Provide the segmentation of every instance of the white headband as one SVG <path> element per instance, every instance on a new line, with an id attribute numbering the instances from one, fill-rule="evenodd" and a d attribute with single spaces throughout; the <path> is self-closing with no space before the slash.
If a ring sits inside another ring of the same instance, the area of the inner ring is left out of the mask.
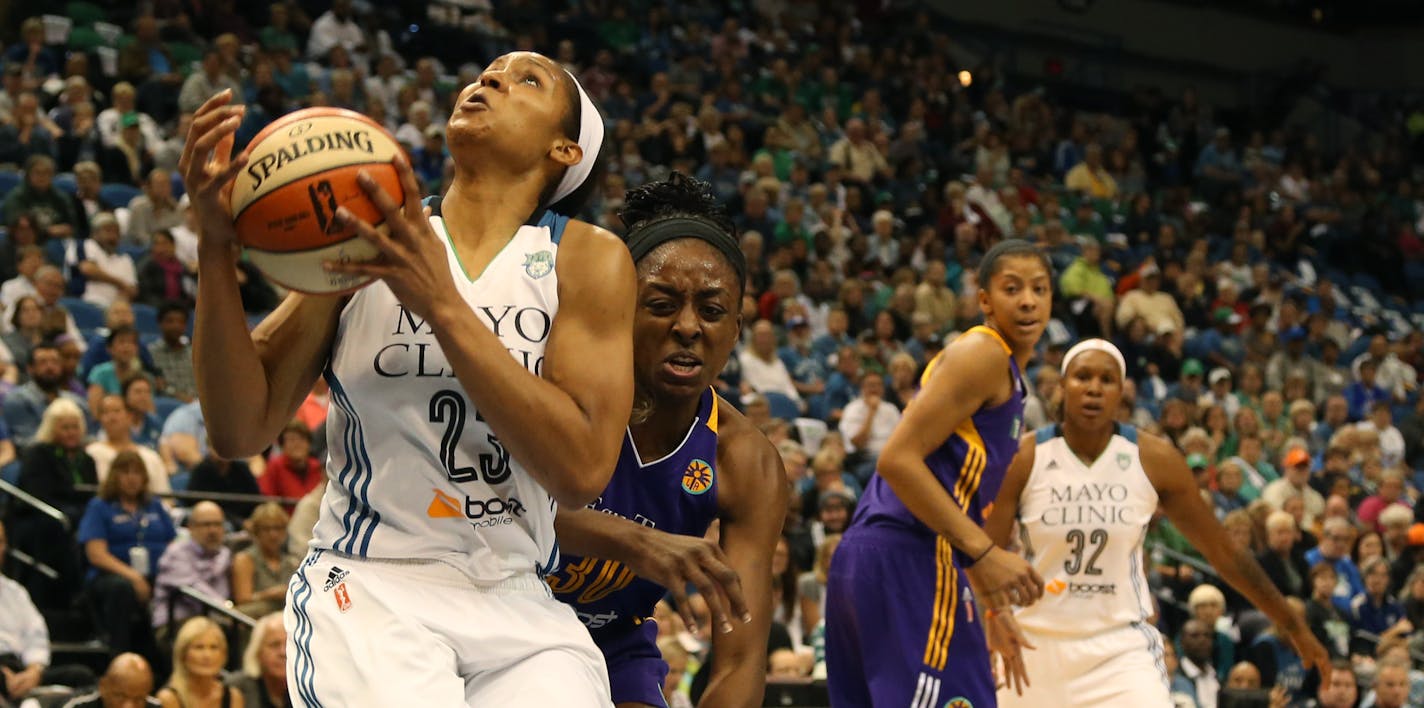
<path id="1" fill-rule="evenodd" d="M 1061 367 L 1061 374 L 1066 375 L 1070 363 L 1076 356 L 1089 351 L 1101 351 L 1111 356 L 1118 364 L 1121 378 L 1126 378 L 1125 360 L 1119 349 L 1109 341 L 1097 338 L 1082 341 L 1070 348 L 1064 357 Z"/>
<path id="2" fill-rule="evenodd" d="M 557 203 L 578 189 L 587 178 L 597 159 L 604 137 L 604 125 L 601 117 L 593 103 L 581 85 L 571 72 L 565 72 L 574 82 L 579 96 L 581 108 L 581 121 L 578 139 L 583 155 L 579 162 L 567 168 L 549 204 Z"/>

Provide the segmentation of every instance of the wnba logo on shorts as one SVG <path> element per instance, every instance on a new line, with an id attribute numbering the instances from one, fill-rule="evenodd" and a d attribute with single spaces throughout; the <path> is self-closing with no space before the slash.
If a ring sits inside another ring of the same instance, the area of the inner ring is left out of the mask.
<path id="1" fill-rule="evenodd" d="M 713 468 L 706 462 L 700 459 L 695 459 L 690 462 L 683 475 L 681 485 L 684 491 L 693 495 L 702 495 L 712 486 L 714 476 Z"/>
<path id="2" fill-rule="evenodd" d="M 345 613 L 351 609 L 352 603 L 348 589 L 344 582 L 337 585 L 334 589 L 333 595 L 337 604 L 339 611 Z"/>

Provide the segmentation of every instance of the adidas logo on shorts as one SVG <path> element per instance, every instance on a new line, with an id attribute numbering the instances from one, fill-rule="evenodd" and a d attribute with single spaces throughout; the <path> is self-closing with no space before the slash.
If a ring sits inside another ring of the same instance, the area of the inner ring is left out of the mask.
<path id="1" fill-rule="evenodd" d="M 330 570 L 326 581 L 323 586 L 324 592 L 329 592 L 339 584 L 349 575 L 349 571 L 344 570 L 336 566 L 332 566 Z"/>

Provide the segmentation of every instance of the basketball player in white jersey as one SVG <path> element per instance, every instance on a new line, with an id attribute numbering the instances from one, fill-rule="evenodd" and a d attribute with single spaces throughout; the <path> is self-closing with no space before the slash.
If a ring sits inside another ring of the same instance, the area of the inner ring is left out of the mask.
<path id="1" fill-rule="evenodd" d="M 1171 706 L 1162 637 L 1153 625 L 1154 613 L 1143 565 L 1143 540 L 1158 505 L 1221 575 L 1282 628 L 1307 665 L 1329 671 L 1329 656 L 1247 551 L 1237 550 L 1201 496 L 1180 452 L 1166 439 L 1115 421 L 1126 367 L 1121 353 L 1108 341 L 1093 338 L 1071 348 L 1062 362 L 1063 422 L 1024 437 L 985 528 L 998 545 L 1008 546 L 1014 520 L 1020 521 L 1024 553 L 1046 582 L 1046 594 L 1032 606 L 987 619 L 1001 632 L 1014 635 L 1035 649 L 1005 656 L 1007 684 L 998 692 L 999 706 L 1128 706 L 1132 708 Z"/>
<path id="2" fill-rule="evenodd" d="M 557 504 L 581 509 L 605 487 L 617 458 L 632 399 L 631 326 L 636 281 L 628 250 L 616 236 L 558 213 L 575 213 L 603 139 L 602 118 L 572 76 L 543 55 L 524 52 L 499 57 L 459 95 L 446 129 L 456 169 L 453 185 L 423 213 L 416 179 L 402 156 L 394 161 L 406 195 L 401 205 L 367 179 L 361 181 L 391 229 L 384 235 L 339 209 L 339 220 L 381 250 L 371 264 L 326 264 L 334 272 L 376 276 L 379 280 L 347 297 L 290 296 L 249 335 L 233 269 L 237 238 L 222 199 L 223 186 L 242 166 L 242 158 L 225 161 L 241 111 L 226 92 L 208 101 L 195 116 L 181 164 L 201 228 L 201 268 L 195 339 L 196 376 L 212 445 L 223 456 L 250 456 L 268 445 L 320 374 L 330 383 L 328 484 L 309 554 L 289 584 L 286 613 L 289 693 L 300 706 L 608 706 L 610 702 L 603 658 L 570 607 L 556 601 L 542 578 L 557 561 L 553 522 Z"/>

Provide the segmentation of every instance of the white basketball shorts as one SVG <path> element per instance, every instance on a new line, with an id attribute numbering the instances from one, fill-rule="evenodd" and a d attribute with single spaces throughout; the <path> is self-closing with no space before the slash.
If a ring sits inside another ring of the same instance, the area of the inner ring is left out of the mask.
<path id="1" fill-rule="evenodd" d="M 287 632 L 287 680 L 293 705 L 314 708 L 417 706 L 424 708 L 477 706 L 606 708 L 612 704 L 604 659 L 571 608 L 554 599 L 546 584 L 532 574 L 491 587 L 477 585 L 458 570 L 442 563 L 361 559 L 316 549 L 309 554 L 289 583 L 284 621 Z"/>
<path id="2" fill-rule="evenodd" d="M 1039 708 L 1046 706 L 1069 708 L 1170 708 L 1169 685 L 1163 657 L 1163 636 L 1152 626 L 1142 622 L 1092 635 L 1057 635 L 1025 631 L 1025 637 L 1036 649 L 1024 651 L 1025 665 L 1031 684 L 1021 696 L 1006 688 L 999 688 L 997 695 L 999 708 Z"/>

